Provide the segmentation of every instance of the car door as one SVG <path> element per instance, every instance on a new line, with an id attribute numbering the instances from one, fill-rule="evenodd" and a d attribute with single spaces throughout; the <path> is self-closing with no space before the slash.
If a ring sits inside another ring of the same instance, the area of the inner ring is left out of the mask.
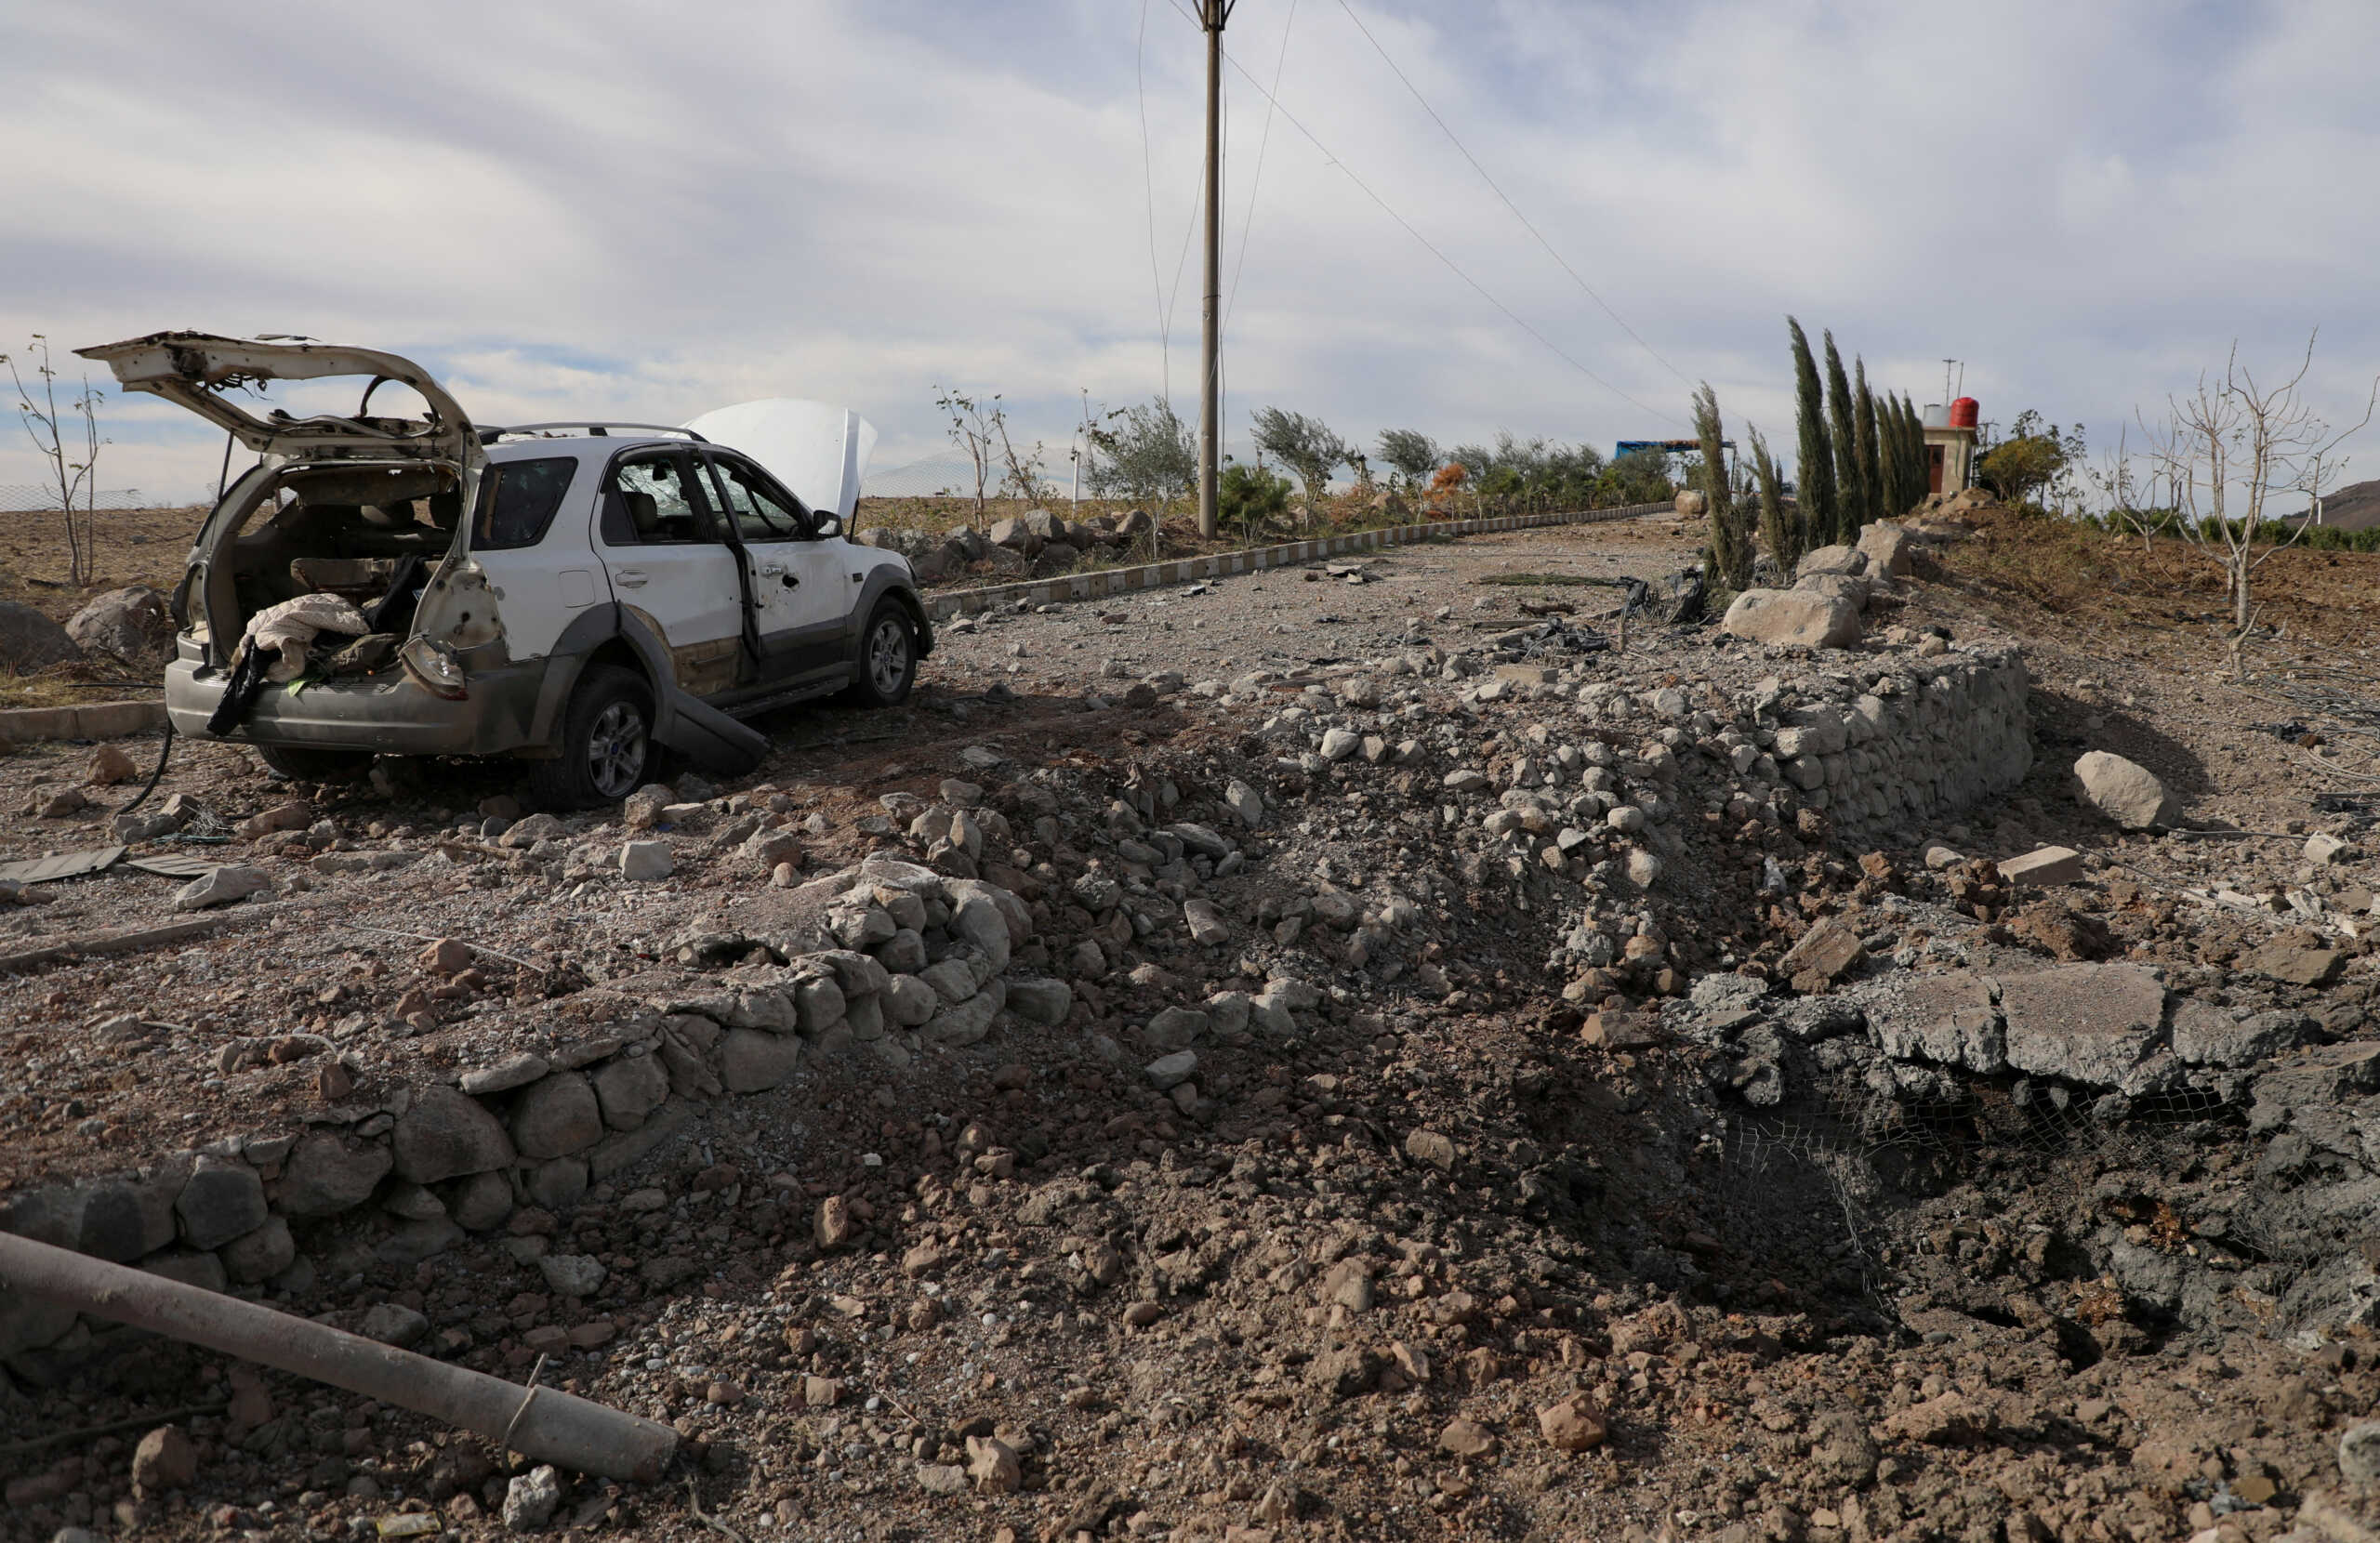
<path id="1" fill-rule="evenodd" d="M 664 445 L 627 450 L 613 461 L 599 508 L 595 542 L 615 598 L 657 632 L 669 653 L 678 686 L 706 699 L 732 690 L 745 678 L 746 626 L 744 588 L 735 553 L 727 543 L 689 448 Z"/>
<path id="2" fill-rule="evenodd" d="M 705 448 L 715 480 L 715 497 L 727 511 L 750 565 L 764 682 L 774 685 L 805 683 L 848 666 L 848 613 L 857 589 L 848 575 L 844 542 L 820 535 L 820 521 L 768 474 L 742 455 L 717 448 Z"/>

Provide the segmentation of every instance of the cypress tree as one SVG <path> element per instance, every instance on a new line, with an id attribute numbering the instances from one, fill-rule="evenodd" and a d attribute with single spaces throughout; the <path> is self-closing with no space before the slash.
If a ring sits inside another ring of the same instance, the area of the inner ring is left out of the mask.
<path id="1" fill-rule="evenodd" d="M 1892 519 L 1899 519 L 1916 500 L 1909 496 L 1909 473 L 1914 467 L 1909 456 L 1909 402 L 1897 393 L 1893 393 L 1884 402 L 1893 410 L 1889 431 L 1885 434 L 1885 442 L 1892 447 Z"/>
<path id="2" fill-rule="evenodd" d="M 1759 504 L 1759 522 L 1762 540 L 1782 578 L 1790 580 L 1802 554 L 1802 535 L 1798 521 L 1785 507 L 1778 467 L 1760 430 L 1752 429 L 1750 437 Z"/>
<path id="3" fill-rule="evenodd" d="M 1922 416 L 1912 400 L 1904 394 L 1902 404 L 1903 433 L 1909 477 L 1907 512 L 1914 510 L 1929 494 L 1927 462 Z"/>
<path id="4" fill-rule="evenodd" d="M 1723 450 L 1724 430 L 1714 393 L 1705 381 L 1694 396 L 1694 419 L 1701 455 L 1700 480 L 1708 499 L 1708 521 L 1714 573 L 1712 576 L 1727 589 L 1739 592 L 1751 586 L 1753 555 L 1745 527 L 1734 507 Z"/>
<path id="5" fill-rule="evenodd" d="M 1857 413 L 1850 385 L 1830 330 L 1824 334 L 1829 430 L 1834 455 L 1836 495 L 1833 521 L 1823 531 L 1824 543 L 1847 543 L 1853 540 L 1863 519 L 1867 502 L 1856 428 Z"/>
<path id="6" fill-rule="evenodd" d="M 1882 517 L 1887 491 L 1883 479 L 1878 412 L 1875 399 L 1865 377 L 1864 360 L 1856 358 L 1854 389 L 1856 444 L 1860 463 L 1863 504 L 1856 515 L 1861 527 Z"/>
<path id="7" fill-rule="evenodd" d="M 1875 457 L 1885 471 L 1885 495 L 1878 500 L 1882 519 L 1898 519 L 1909 506 L 1901 502 L 1901 493 L 1909 492 L 1909 472 L 1901 465 L 1901 398 L 1889 390 L 1875 400 Z"/>
<path id="8" fill-rule="evenodd" d="M 1795 318 L 1788 317 L 1795 373 L 1797 422 L 1797 509 L 1792 544 L 1796 563 L 1802 552 L 1832 537 L 1836 495 L 1832 450 L 1826 420 L 1818 372 L 1805 333 Z M 1784 576 L 1789 583 L 1792 576 L 1790 562 Z"/>

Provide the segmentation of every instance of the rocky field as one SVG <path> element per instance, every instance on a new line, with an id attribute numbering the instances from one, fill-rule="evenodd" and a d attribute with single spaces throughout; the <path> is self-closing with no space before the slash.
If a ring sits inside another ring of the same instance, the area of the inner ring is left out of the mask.
<path id="1" fill-rule="evenodd" d="M 1947 519 L 1825 556 L 1721 622 L 1678 603 L 1693 532 L 1670 521 L 1534 530 L 950 625 L 906 708 L 786 715 L 770 762 L 730 785 L 682 772 L 611 810 L 526 811 L 503 767 L 381 765 L 368 784 L 277 785 L 237 747 L 184 745 L 137 811 L 155 745 L 25 747 L 7 758 L 0 861 L 111 845 L 190 864 L 0 886 L 0 1226 L 672 1423 L 680 1459 L 661 1483 L 627 1486 L 539 1468 L 415 1415 L 0 1294 L 0 1461 L 7 1536 L 277 1537 L 1068 1538 L 2369 1539 L 2379 1515 L 2380 1027 L 2372 1022 L 2372 763 L 2339 656 L 2268 644 L 2247 683 L 2171 640 L 2041 614 L 1981 578 L 1992 541 Z"/>

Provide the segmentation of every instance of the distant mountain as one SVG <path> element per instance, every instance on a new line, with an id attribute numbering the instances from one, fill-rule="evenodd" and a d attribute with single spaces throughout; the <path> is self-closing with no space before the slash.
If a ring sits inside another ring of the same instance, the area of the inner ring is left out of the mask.
<path id="1" fill-rule="evenodd" d="M 2324 526 L 2352 532 L 2380 527 L 2380 480 L 2372 480 L 2340 488 L 2324 499 L 2322 522 Z M 2304 513 L 2300 508 L 2291 518 Z"/>

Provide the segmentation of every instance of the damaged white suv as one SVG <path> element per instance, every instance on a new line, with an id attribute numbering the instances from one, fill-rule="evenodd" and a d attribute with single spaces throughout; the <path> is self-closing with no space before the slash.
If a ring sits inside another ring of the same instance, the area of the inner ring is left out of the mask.
<path id="1" fill-rule="evenodd" d="M 165 397 L 208 419 L 259 458 L 222 492 L 197 537 L 171 607 L 181 630 L 165 690 L 176 732 L 250 743 L 275 770 L 313 779 L 356 773 L 376 755 L 522 757 L 543 802 L 575 807 L 620 798 L 646 780 L 658 745 L 716 771 L 747 770 L 768 745 L 742 718 L 835 692 L 880 706 L 905 700 L 932 636 L 905 559 L 843 539 L 875 431 L 853 413 L 818 403 L 775 400 L 721 409 L 680 429 L 598 423 L 476 429 L 437 380 L 398 356 L 304 341 L 165 333 L 77 351 L 107 364 L 124 388 Z M 332 377 L 354 377 L 352 413 L 252 412 L 244 395 Z M 419 396 L 420 417 L 368 416 L 372 396 L 391 382 Z"/>

